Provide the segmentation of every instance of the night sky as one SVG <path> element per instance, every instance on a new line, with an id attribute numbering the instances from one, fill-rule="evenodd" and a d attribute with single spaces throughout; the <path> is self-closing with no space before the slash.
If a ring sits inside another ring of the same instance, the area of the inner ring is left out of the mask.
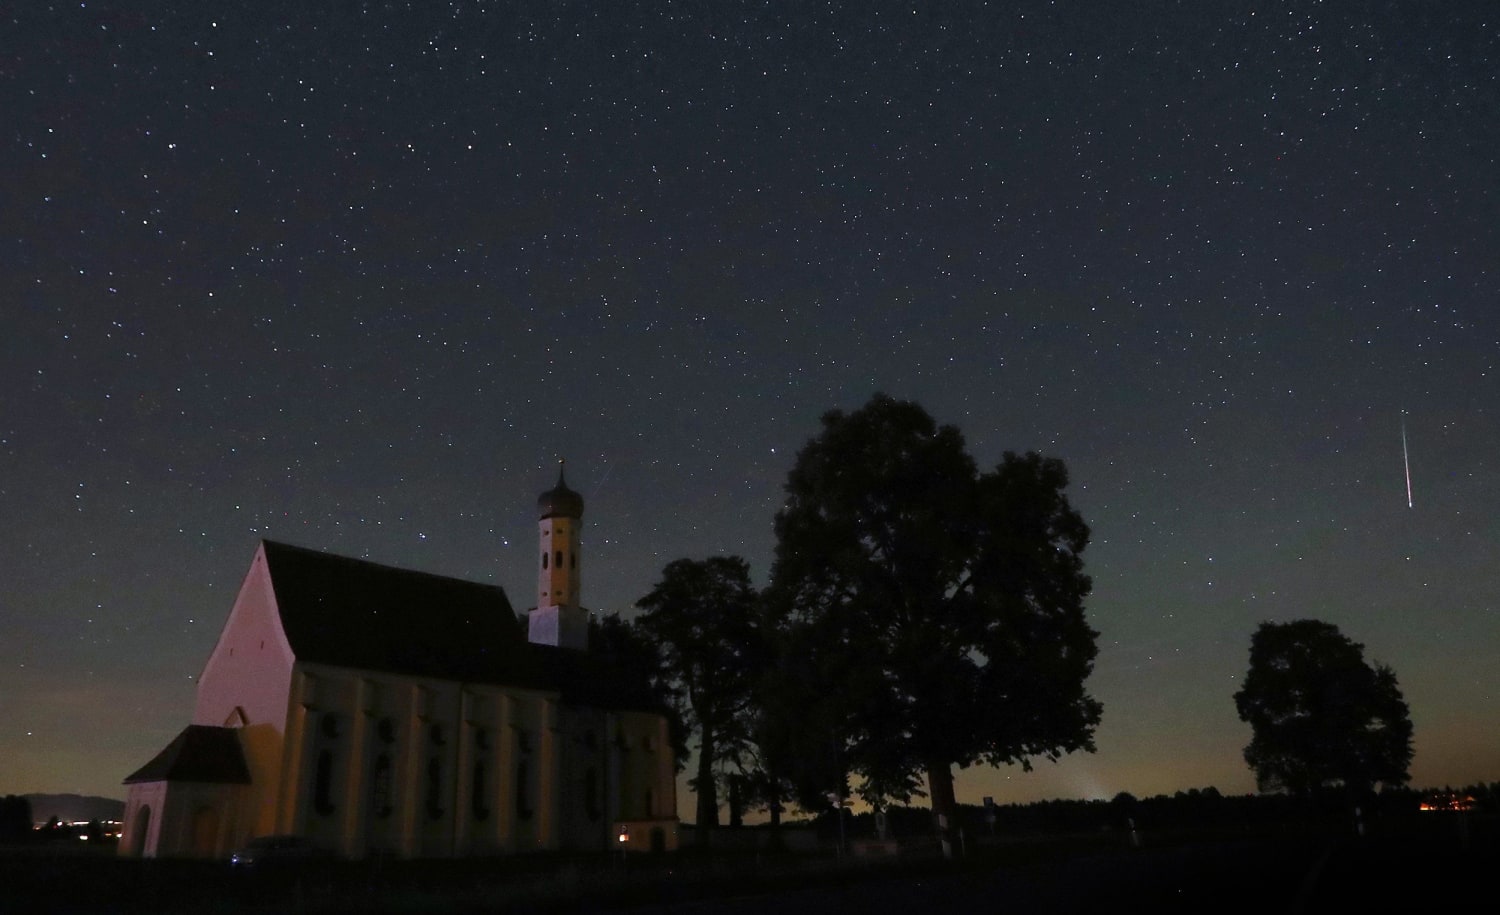
<path id="1" fill-rule="evenodd" d="M 1331 622 L 1396 672 L 1416 726 L 1416 787 L 1500 779 L 1500 8 L 1492 3 L 627 3 L 14 3 L 0 24 L 0 791 L 125 795 L 120 782 L 190 721 L 195 684 L 261 537 L 504 586 L 520 611 L 534 588 L 535 496 L 555 482 L 558 457 L 586 501 L 584 604 L 627 614 L 673 558 L 739 553 L 765 583 L 786 473 L 827 409 L 855 409 L 882 390 L 961 428 L 980 466 L 1032 449 L 1067 461 L 1073 501 L 1091 526 L 1089 619 L 1101 636 L 1090 692 L 1105 705 L 1096 752 L 1020 770 L 969 770 L 958 778 L 959 801 L 1156 795 L 1196 787 L 1253 791 L 1233 702 L 1259 622 L 1313 617 Z"/>

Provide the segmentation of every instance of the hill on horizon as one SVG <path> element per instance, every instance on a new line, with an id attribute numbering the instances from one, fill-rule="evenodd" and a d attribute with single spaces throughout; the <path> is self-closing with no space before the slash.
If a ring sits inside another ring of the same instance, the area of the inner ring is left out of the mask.
<path id="1" fill-rule="evenodd" d="M 31 805 L 33 822 L 37 825 L 44 825 L 55 815 L 60 822 L 119 821 L 123 819 L 125 802 L 119 799 L 73 794 L 23 794 Z"/>

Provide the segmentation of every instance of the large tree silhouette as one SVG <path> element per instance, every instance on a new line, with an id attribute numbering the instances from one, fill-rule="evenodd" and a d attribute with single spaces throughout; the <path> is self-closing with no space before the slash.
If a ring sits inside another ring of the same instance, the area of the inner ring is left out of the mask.
<path id="1" fill-rule="evenodd" d="M 920 406 L 878 394 L 859 411 L 826 413 L 821 432 L 800 451 L 786 485 L 786 504 L 776 517 L 776 555 L 768 597 L 780 645 L 777 694 L 815 710 L 819 728 L 812 733 L 784 710 L 768 709 L 782 770 L 804 760 L 823 766 L 827 790 L 840 791 L 845 774 L 855 775 L 867 800 L 909 799 L 926 779 L 935 813 L 954 814 L 953 766 L 1020 764 L 1092 747 L 1092 735 L 1102 709 L 1083 689 L 1097 649 L 1082 606 L 1091 584 L 1081 567 L 1089 530 L 1066 497 L 1067 469 L 1058 459 L 1008 453 L 991 471 L 979 473 L 957 428 L 938 425 Z M 817 773 L 786 773 L 806 792 Z M 806 678 L 803 691 L 786 680 Z"/>
<path id="2" fill-rule="evenodd" d="M 1253 737 L 1243 753 L 1262 790 L 1286 790 L 1302 796 L 1327 786 L 1342 786 L 1357 792 L 1371 791 L 1375 784 L 1402 785 L 1409 780 L 1413 730 L 1408 710 L 1391 667 L 1365 663 L 1363 646 L 1346 638 L 1335 625 L 1316 620 L 1301 620 L 1284 623 L 1263 622 L 1252 637 L 1249 669 L 1243 686 L 1234 696 L 1240 719 L 1252 725 Z"/>
<path id="3" fill-rule="evenodd" d="M 15 842 L 33 838 L 32 808 L 28 797 L 16 795 L 7 795 L 0 799 L 0 842 Z"/>
<path id="4" fill-rule="evenodd" d="M 677 698 L 677 706 L 688 731 L 697 735 L 697 771 L 690 783 L 696 793 L 698 833 L 702 842 L 718 821 L 719 773 L 741 773 L 752 769 L 752 692 L 763 657 L 755 591 L 751 584 L 747 562 L 738 556 L 680 559 L 668 563 L 653 590 L 636 603 L 642 611 L 635 624 L 655 643 L 662 659 L 662 669 Z"/>

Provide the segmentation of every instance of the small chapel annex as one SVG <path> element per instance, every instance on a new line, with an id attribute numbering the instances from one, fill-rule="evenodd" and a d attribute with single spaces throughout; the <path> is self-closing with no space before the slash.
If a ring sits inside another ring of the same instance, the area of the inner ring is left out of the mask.
<path id="1" fill-rule="evenodd" d="M 262 541 L 200 679 L 192 722 L 155 757 L 124 780 L 128 790 L 121 854 L 137 856 L 226 857 L 256 835 L 294 834 L 343 856 L 445 857 L 557 850 L 663 850 L 677 847 L 675 764 L 666 718 L 640 685 L 587 652 L 588 612 L 580 606 L 582 496 L 568 488 L 560 469 L 558 484 L 538 499 L 540 549 L 537 600 L 524 629 L 501 587 L 380 565 L 271 541 Z"/>

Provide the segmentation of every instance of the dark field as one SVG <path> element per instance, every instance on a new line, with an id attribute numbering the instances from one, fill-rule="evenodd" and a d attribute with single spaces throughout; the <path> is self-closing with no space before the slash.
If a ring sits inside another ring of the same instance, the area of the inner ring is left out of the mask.
<path id="1" fill-rule="evenodd" d="M 99 855 L 27 849 L 0 852 L 0 913 L 388 913 L 392 915 L 499 912 L 558 913 L 612 910 L 816 913 L 968 910 L 1200 912 L 1399 912 L 1447 910 L 1489 894 L 1486 876 L 1500 859 L 1500 830 L 1492 817 L 1440 814 L 1409 818 L 1362 837 L 1339 830 L 1299 828 L 1144 834 L 1138 847 L 1119 832 L 970 843 L 966 860 L 948 863 L 921 854 L 885 860 L 806 855 L 682 853 L 662 858 L 518 857 L 489 860 L 322 863 L 261 873 L 235 874 L 222 862 L 132 861 Z"/>

